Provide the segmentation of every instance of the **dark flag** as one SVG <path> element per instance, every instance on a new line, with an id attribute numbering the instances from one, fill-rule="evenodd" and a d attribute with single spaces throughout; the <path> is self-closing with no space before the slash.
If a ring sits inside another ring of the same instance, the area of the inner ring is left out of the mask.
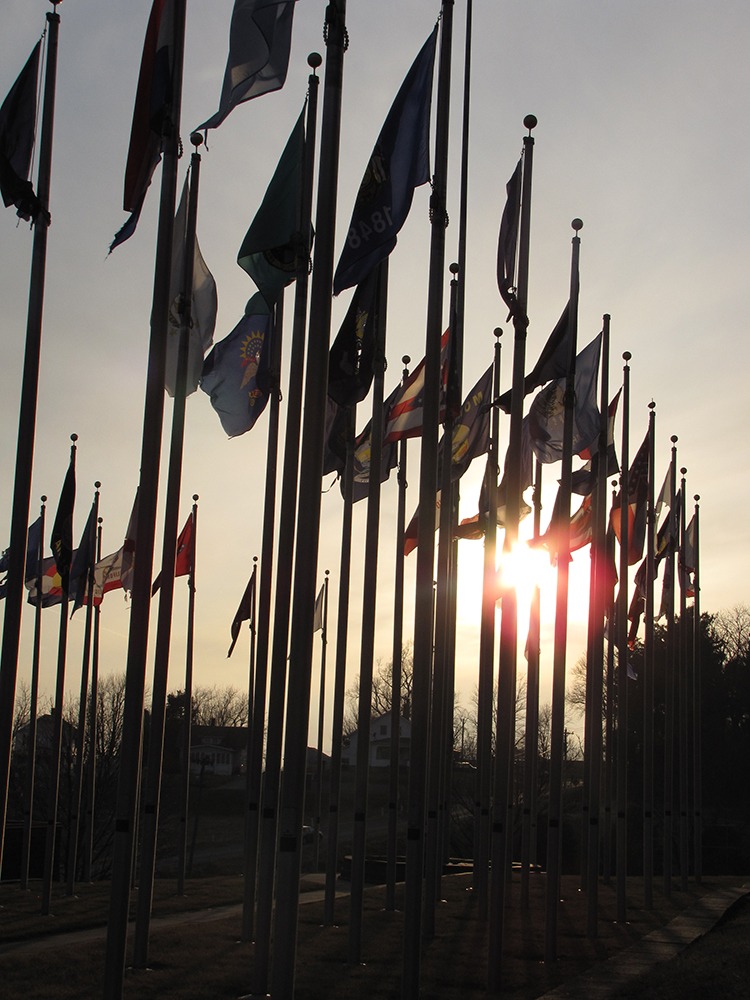
<path id="1" fill-rule="evenodd" d="M 50 545 L 57 570 L 61 579 L 62 586 L 65 591 L 69 592 L 69 579 L 73 548 L 72 529 L 73 514 L 75 502 L 76 486 L 75 468 L 74 459 L 71 459 L 63 485 L 55 518 L 52 529 Z"/>
<path id="2" fill-rule="evenodd" d="M 231 437 L 240 435 L 251 429 L 265 408 L 270 391 L 270 379 L 269 364 L 271 351 L 272 321 L 265 298 L 257 292 L 248 302 L 245 315 L 226 338 L 214 346 L 205 360 L 200 388 L 207 393 L 226 433 Z"/>
<path id="3" fill-rule="evenodd" d="M 568 320 L 570 303 L 567 303 L 558 322 L 549 337 L 534 368 L 524 379 L 524 397 L 540 386 L 553 379 L 559 379 L 567 374 L 570 357 L 570 346 Z M 497 398 L 496 405 L 506 413 L 510 414 L 512 390 L 508 390 Z"/>
<path id="4" fill-rule="evenodd" d="M 372 382 L 375 341 L 375 323 L 380 273 L 380 268 L 376 267 L 356 289 L 347 313 L 329 352 L 328 387 L 328 397 L 344 408 L 365 400 Z"/>
<path id="5" fill-rule="evenodd" d="M 27 552 L 26 557 L 25 580 L 36 580 L 38 565 L 41 555 L 42 542 L 41 535 L 41 528 L 42 520 L 40 516 L 29 526 L 27 536 Z M 0 573 L 6 574 L 0 582 L 0 599 L 5 598 L 7 589 L 7 574 L 9 566 L 9 548 L 0 553 Z"/>
<path id="6" fill-rule="evenodd" d="M 73 602 L 71 616 L 83 605 L 87 590 L 89 574 L 94 565 L 96 558 L 97 524 L 96 505 L 92 504 L 91 510 L 81 537 L 80 543 L 73 556 L 70 569 L 69 592 Z"/>
<path id="7" fill-rule="evenodd" d="M 53 555 L 42 560 L 40 570 L 42 585 L 41 595 L 38 594 L 37 583 L 37 573 L 32 577 L 27 577 L 25 584 L 28 591 L 27 601 L 30 605 L 36 606 L 39 599 L 42 609 L 61 604 L 63 592 L 62 583 Z"/>
<path id="8" fill-rule="evenodd" d="M 354 445 L 353 468 L 352 501 L 355 502 L 367 498 L 369 491 L 371 451 L 372 447 L 371 432 L 372 422 L 371 419 L 360 434 L 355 438 Z M 381 483 L 387 481 L 391 471 L 398 463 L 398 452 L 397 443 L 384 440 L 380 443 L 381 455 Z M 401 389 L 399 385 L 383 403 L 383 422 L 385 430 L 386 417 Z"/>
<path id="9" fill-rule="evenodd" d="M 174 577 L 190 575 L 193 567 L 193 548 L 194 544 L 193 531 L 193 517 L 192 511 L 177 539 L 174 573 Z M 152 598 L 161 587 L 161 570 L 152 584 Z"/>
<path id="10" fill-rule="evenodd" d="M 209 119 L 198 127 L 198 131 L 217 128 L 236 106 L 256 97 L 282 88 L 286 78 L 290 53 L 294 0 L 235 0 L 230 26 L 229 51 L 218 111 Z"/>
<path id="11" fill-rule="evenodd" d="M 282 290 L 296 278 L 301 266 L 307 266 L 311 242 L 310 233 L 302 234 L 300 221 L 305 137 L 303 109 L 294 127 L 260 206 L 244 238 L 237 257 L 238 265 L 248 273 L 264 297 L 268 306 L 272 308 Z"/>
<path id="12" fill-rule="evenodd" d="M 126 168 L 123 203 L 124 211 L 132 213 L 113 239 L 109 253 L 133 235 L 155 170 L 161 159 L 163 126 L 167 117 L 171 113 L 172 93 L 174 17 L 174 0 L 154 0 L 151 10 L 145 38 L 134 109 Z"/>
<path id="13" fill-rule="evenodd" d="M 585 496 L 578 510 L 569 517 L 569 541 L 568 552 L 573 552 L 591 543 L 593 530 L 592 515 L 592 494 Z M 528 543 L 531 548 L 544 547 L 548 549 L 552 563 L 556 563 L 561 546 L 560 539 L 560 517 L 561 489 L 559 489 L 555 502 L 549 526 L 546 532 L 537 538 L 531 539 Z"/>
<path id="14" fill-rule="evenodd" d="M 579 453 L 580 457 L 588 460 L 584 465 L 572 473 L 571 488 L 573 492 L 584 496 L 588 495 L 596 488 L 597 472 L 596 464 L 598 460 L 597 443 Z M 606 463 L 607 465 L 607 478 L 619 474 L 620 468 L 615 449 L 614 436 L 614 427 L 617 408 L 622 389 L 620 389 L 609 404 L 608 411 Z"/>
<path id="15" fill-rule="evenodd" d="M 521 208 L 522 160 L 520 159 L 506 187 L 507 198 L 500 225 L 497 260 L 497 276 L 499 292 L 509 311 L 509 318 L 514 317 L 519 310 L 514 285 L 516 258 Z"/>
<path id="16" fill-rule="evenodd" d="M 227 656 L 231 658 L 243 621 L 250 621 L 252 627 L 254 627 L 253 617 L 255 594 L 255 584 L 256 582 L 255 571 L 253 571 L 243 594 L 234 618 L 230 627 L 231 637 L 231 644 L 229 648 Z"/>
<path id="17" fill-rule="evenodd" d="M 6 207 L 15 205 L 19 217 L 27 221 L 36 221 L 40 213 L 46 214 L 34 191 L 29 176 L 35 137 L 37 102 L 37 85 L 41 42 L 38 42 L 0 108 L 0 192 Z"/>
<path id="18" fill-rule="evenodd" d="M 346 464 L 348 413 L 347 409 L 338 405 L 335 401 L 327 396 L 327 404 L 325 426 L 325 442 L 322 475 L 327 475 L 335 472 L 338 475 L 342 475 Z"/>
<path id="19" fill-rule="evenodd" d="M 138 514 L 138 489 L 136 493 L 128 524 L 122 549 L 122 556 L 120 573 L 122 589 L 127 593 L 132 592 L 136 538 L 136 533 Z"/>
<path id="20" fill-rule="evenodd" d="M 645 542 L 648 486 L 649 445 L 648 432 L 631 465 L 628 476 L 628 565 L 633 565 L 641 559 Z M 618 541 L 621 536 L 621 513 L 622 499 L 619 491 L 614 499 L 610 517 Z"/>
<path id="21" fill-rule="evenodd" d="M 409 213 L 415 188 L 430 180 L 429 147 L 429 131 L 433 72 L 437 38 L 437 25 L 411 67 L 393 103 L 374 148 L 359 189 L 345 243 L 333 280 L 334 294 L 360 283 L 378 263 L 391 253 L 397 243 L 397 236 Z"/>

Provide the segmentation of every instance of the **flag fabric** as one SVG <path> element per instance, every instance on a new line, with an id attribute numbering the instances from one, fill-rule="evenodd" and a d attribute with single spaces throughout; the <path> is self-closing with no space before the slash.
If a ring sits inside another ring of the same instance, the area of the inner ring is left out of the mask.
<path id="1" fill-rule="evenodd" d="M 322 474 L 327 475 L 334 472 L 339 476 L 343 474 L 346 465 L 347 435 L 349 418 L 347 409 L 338 405 L 334 400 L 327 396 L 326 404 L 324 456 Z"/>
<path id="2" fill-rule="evenodd" d="M 110 253 L 134 234 L 155 169 L 161 160 L 163 127 L 172 109 L 172 84 L 174 53 L 174 0 L 154 0 L 147 27 L 137 87 L 125 176 L 123 207 L 130 216 L 115 236 L 110 248 Z"/>
<path id="3" fill-rule="evenodd" d="M 484 537 L 490 511 L 489 504 L 489 497 L 488 478 L 490 474 L 490 464 L 489 458 L 480 490 L 478 509 L 478 514 L 462 519 L 454 531 L 456 537 L 464 539 L 478 540 Z M 497 488 L 497 504 L 495 518 L 498 527 L 505 527 L 507 516 L 507 477 L 504 476 Z M 519 500 L 519 521 L 531 514 L 531 508 L 521 496 Z"/>
<path id="4" fill-rule="evenodd" d="M 39 73 L 41 41 L 38 41 L 30 56 L 0 108 L 0 193 L 6 208 L 14 204 L 18 216 L 26 221 L 36 222 L 40 214 L 49 217 L 34 191 L 29 177 L 35 138 L 37 103 L 37 84 Z"/>
<path id="5" fill-rule="evenodd" d="M 695 590 L 694 576 L 697 566 L 697 548 L 696 543 L 697 527 L 694 515 L 685 530 L 680 555 L 681 583 L 687 597 L 695 597 Z"/>
<path id="6" fill-rule="evenodd" d="M 38 562 L 41 556 L 42 543 L 41 532 L 42 519 L 40 515 L 29 527 L 27 534 L 27 547 L 25 569 L 25 579 L 36 579 L 37 575 Z M 5 549 L 0 555 L 0 573 L 6 574 L 0 582 L 0 599 L 6 598 L 7 590 L 7 574 L 9 567 L 9 561 L 10 549 Z"/>
<path id="7" fill-rule="evenodd" d="M 569 552 L 574 552 L 591 543 L 593 535 L 592 510 L 592 494 L 585 495 L 579 509 L 569 517 Z M 549 551 L 551 560 L 555 564 L 561 547 L 560 519 L 561 515 L 561 488 L 558 491 L 549 525 L 546 532 L 537 538 L 533 538 L 528 543 L 530 547 L 546 547 Z"/>
<path id="8" fill-rule="evenodd" d="M 628 565 L 633 565 L 641 559 L 645 542 L 647 511 L 649 452 L 649 437 L 647 433 L 631 465 L 628 476 Z M 621 491 L 615 496 L 610 514 L 610 519 L 618 541 L 621 539 L 622 528 Z"/>
<path id="9" fill-rule="evenodd" d="M 584 496 L 590 494 L 596 486 L 598 453 L 596 442 L 590 448 L 584 449 L 580 454 L 581 458 L 587 459 L 584 465 L 572 473 L 571 488 L 573 492 Z M 606 462 L 607 468 L 606 477 L 615 476 L 620 470 L 614 443 L 614 427 L 617 408 L 622 390 L 620 388 L 609 405 L 608 412 Z"/>
<path id="10" fill-rule="evenodd" d="M 570 359 L 569 318 L 570 301 L 568 302 L 547 341 L 534 368 L 525 378 L 523 392 L 524 397 L 531 393 L 534 389 L 554 379 L 564 377 L 568 370 Z M 496 403 L 505 413 L 510 413 L 512 390 L 508 390 L 497 398 Z"/>
<path id="11" fill-rule="evenodd" d="M 205 354 L 212 345 L 218 307 L 218 297 L 216 283 L 203 258 L 196 234 L 193 251 L 192 295 L 189 314 L 184 316 L 182 286 L 185 257 L 189 186 L 186 178 L 174 225 L 173 251 L 170 287 L 170 305 L 165 375 L 165 388 L 170 396 L 174 397 L 176 386 L 181 324 L 186 321 L 189 330 L 187 375 L 185 392 L 186 396 L 195 392 L 199 384 Z"/>
<path id="12" fill-rule="evenodd" d="M 367 497 L 369 492 L 370 470 L 372 443 L 371 437 L 372 421 L 370 420 L 360 434 L 354 440 L 353 467 L 352 502 L 357 502 Z M 381 445 L 381 483 L 387 481 L 391 471 L 398 463 L 398 451 L 397 444 L 384 439 Z M 402 388 L 398 385 L 383 403 L 383 418 L 385 427 L 387 415 Z"/>
<path id="13" fill-rule="evenodd" d="M 265 408 L 271 389 L 270 358 L 272 347 L 272 317 L 262 293 L 257 293 L 248 302 L 245 314 L 231 333 L 223 340 L 214 346 L 204 362 L 200 388 L 207 393 L 226 433 L 232 438 L 251 430 Z"/>
<path id="14" fill-rule="evenodd" d="M 373 366 L 376 337 L 376 318 L 381 269 L 377 266 L 357 287 L 338 333 L 330 349 L 328 375 L 328 397 L 342 407 L 351 406 L 365 399 L 370 389 L 374 372 Z"/>
<path id="15" fill-rule="evenodd" d="M 89 575 L 93 568 L 96 558 L 97 522 L 95 504 L 93 503 L 77 549 L 71 563 L 69 585 L 70 597 L 73 603 L 71 616 L 83 605 L 86 592 L 89 582 Z"/>
<path id="16" fill-rule="evenodd" d="M 63 485 L 55 518 L 52 529 L 50 547 L 65 591 L 69 591 L 69 578 L 73 548 L 72 535 L 72 527 L 76 488 L 75 469 L 74 460 L 72 456 L 69 465 Z"/>
<path id="17" fill-rule="evenodd" d="M 241 626 L 244 621 L 250 621 L 250 627 L 255 628 L 254 612 L 256 576 L 255 569 L 250 577 L 233 620 L 230 627 L 231 639 L 231 643 L 226 657 L 231 657 L 233 651 L 240 633 Z"/>
<path id="18" fill-rule="evenodd" d="M 509 311 L 508 318 L 517 316 L 521 319 L 520 312 L 514 286 L 517 248 L 521 209 L 522 167 L 523 161 L 520 159 L 506 187 L 506 202 L 501 219 L 498 244 L 497 265 L 497 276 L 499 292 Z"/>
<path id="19" fill-rule="evenodd" d="M 635 646 L 641 618 L 644 613 L 647 587 L 648 557 L 645 557 L 642 561 L 634 577 L 634 586 L 627 617 L 630 622 L 630 626 L 627 639 L 628 647 L 632 650 Z"/>
<path id="20" fill-rule="evenodd" d="M 671 466 L 668 468 L 654 506 L 654 516 L 658 519 L 664 506 L 669 507 L 671 498 Z"/>
<path id="21" fill-rule="evenodd" d="M 137 521 L 138 513 L 138 489 L 136 493 L 128 524 L 122 549 L 121 583 L 123 589 L 126 593 L 132 593 Z"/>
<path id="22" fill-rule="evenodd" d="M 397 236 L 409 213 L 415 188 L 430 180 L 429 145 L 429 131 L 433 74 L 438 30 L 436 26 L 412 65 L 392 105 L 376 143 L 359 189 L 345 243 L 333 280 L 334 295 L 363 281 L 373 268 L 391 253 L 397 243 Z"/>
<path id="23" fill-rule="evenodd" d="M 552 463 L 562 458 L 566 378 L 559 378 L 540 391 L 532 402 L 529 412 L 529 431 L 533 452 L 541 463 Z M 601 340 L 601 333 L 577 355 L 576 359 L 573 446 L 573 454 L 578 454 L 585 448 L 589 448 L 598 435 L 600 417 L 596 396 Z"/>
<path id="24" fill-rule="evenodd" d="M 177 539 L 174 572 L 174 577 L 191 575 L 193 566 L 194 543 L 193 520 L 192 511 Z M 152 598 L 161 587 L 162 577 L 161 570 L 152 584 Z"/>
<path id="25" fill-rule="evenodd" d="M 283 288 L 295 280 L 301 267 L 308 263 L 311 240 L 311 233 L 303 234 L 301 228 L 301 209 L 305 136 L 303 110 L 294 126 L 262 202 L 242 242 L 237 259 L 239 266 L 248 273 L 264 297 L 269 308 L 273 307 Z"/>
<path id="26" fill-rule="evenodd" d="M 102 558 L 94 565 L 94 591 L 93 602 L 95 606 L 100 605 L 105 594 L 113 590 L 122 588 L 122 571 L 124 546 L 115 552 Z M 88 591 L 84 599 L 84 604 L 88 604 Z"/>
<path id="27" fill-rule="evenodd" d="M 228 59 L 223 82 L 218 111 L 199 127 L 198 131 L 217 128 L 238 105 L 256 97 L 282 88 L 286 79 L 291 47 L 291 37 L 295 0 L 235 0 L 230 26 Z"/>
<path id="28" fill-rule="evenodd" d="M 315 601 L 313 621 L 313 633 L 324 629 L 324 623 L 325 584 L 321 586 Z"/>
<path id="29" fill-rule="evenodd" d="M 394 442 L 404 438 L 420 436 L 422 432 L 424 387 L 425 377 L 425 359 L 423 359 L 398 390 L 388 414 L 385 428 L 384 443 Z M 441 396 L 440 419 L 444 420 L 445 402 L 445 393 L 447 386 L 449 363 L 449 349 L 450 329 L 444 332 L 441 341 Z"/>
<path id="30" fill-rule="evenodd" d="M 39 598 L 42 608 L 47 608 L 61 603 L 63 592 L 62 579 L 56 565 L 54 557 L 50 556 L 42 560 L 40 571 L 42 583 L 41 597 L 39 597 L 36 574 L 24 582 L 28 591 L 27 602 L 36 607 Z"/>

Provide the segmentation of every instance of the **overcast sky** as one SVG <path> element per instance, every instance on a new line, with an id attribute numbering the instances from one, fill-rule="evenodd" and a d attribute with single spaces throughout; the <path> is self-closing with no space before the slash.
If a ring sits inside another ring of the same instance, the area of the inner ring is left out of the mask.
<path id="1" fill-rule="evenodd" d="M 621 382 L 622 351 L 631 351 L 631 458 L 646 432 L 649 400 L 657 402 L 657 490 L 669 462 L 670 435 L 679 435 L 678 462 L 688 468 L 687 495 L 701 495 L 702 610 L 711 612 L 750 600 L 747 431 L 749 206 L 747 105 L 750 10 L 745 0 L 726 0 L 712 11 L 696 0 L 614 3 L 597 0 L 475 0 L 464 387 L 469 388 L 491 361 L 494 326 L 507 324 L 495 280 L 495 255 L 506 182 L 520 154 L 525 114 L 536 114 L 527 359 L 531 366 L 568 297 L 572 218 L 582 217 L 580 344 L 599 333 L 603 312 L 612 314 L 611 387 Z M 70 433 L 79 434 L 76 542 L 99 478 L 106 553 L 121 545 L 138 478 L 159 183 L 153 185 L 136 235 L 107 259 L 108 244 L 123 221 L 122 186 L 136 83 L 150 0 L 67 0 L 62 5 L 46 295 L 31 515 L 47 493 L 51 525 L 68 459 Z M 228 441 L 204 393 L 188 400 L 181 523 L 199 493 L 195 684 L 247 684 L 247 634 L 228 662 L 229 626 L 260 545 L 267 418 L 242 437 Z M 325 0 L 298 0 L 288 81 L 283 90 L 238 107 L 211 137 L 203 158 L 198 229 L 203 253 L 219 289 L 218 341 L 234 327 L 255 287 L 236 263 L 237 252 L 305 98 L 308 52 L 321 51 Z M 439 14 L 436 0 L 348 0 L 349 49 L 345 56 L 337 256 L 368 156 L 397 89 Z M 0 399 L 4 431 L 0 443 L 0 535 L 9 533 L 32 234 L 7 210 L 0 215 Z M 386 393 L 397 383 L 403 353 L 417 362 L 424 354 L 429 226 L 427 187 L 417 191 L 410 217 L 391 258 Z M 226 59 L 231 0 L 189 0 L 182 135 L 187 148 L 190 129 L 216 111 Z M 5 0 L 0 45 L 0 99 L 8 92 L 43 27 L 47 3 Z M 461 700 L 468 706 L 476 682 L 479 599 L 467 600 L 480 557 L 481 543 L 463 542 L 458 556 L 464 568 L 457 661 Z M 455 17 L 447 262 L 456 258 L 465 4 L 458 0 Z M 396 477 L 384 486 L 376 657 L 390 659 Z M 105 673 L 124 670 L 129 612 L 120 591 L 103 604 L 101 664 Z M 324 496 L 319 575 L 330 568 L 332 621 L 337 598 L 341 501 L 338 486 Z M 585 649 L 583 590 L 589 562 L 586 549 L 573 559 L 569 666 Z M 364 502 L 356 510 L 349 672 L 358 673 Z M 169 688 L 183 687 L 186 585 L 177 584 Z M 44 613 L 42 687 L 53 690 L 59 612 Z M 69 631 L 69 690 L 77 690 L 84 615 L 79 611 Z M 475 513 L 483 462 L 477 461 L 462 482 L 462 516 Z M 18 680 L 29 679 L 32 615 L 25 615 Z M 407 563 L 405 638 L 413 634 L 413 554 Z M 409 515 L 417 501 L 417 443 L 410 447 Z M 512 338 L 506 326 L 502 385 L 509 386 Z M 347 291 L 334 304 L 334 334 L 351 296 Z M 551 587 L 543 633 L 552 635 Z M 164 440 L 168 440 L 172 405 L 166 402 Z M 545 644 L 543 671 L 551 668 L 551 648 Z M 328 662 L 333 664 L 335 630 L 331 627 Z M 360 407 L 359 428 L 367 419 L 368 401 Z M 558 467 L 546 469 L 546 483 L 554 483 Z"/>

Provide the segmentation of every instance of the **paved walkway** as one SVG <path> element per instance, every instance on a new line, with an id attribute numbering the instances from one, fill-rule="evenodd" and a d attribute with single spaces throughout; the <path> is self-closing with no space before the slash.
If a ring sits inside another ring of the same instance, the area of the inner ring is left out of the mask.
<path id="1" fill-rule="evenodd" d="M 743 887 L 723 889 L 702 897 L 695 905 L 685 910 L 668 924 L 652 932 L 627 949 L 619 952 L 606 961 L 598 963 L 581 975 L 544 994 L 540 1000 L 564 1000 L 584 997 L 588 1000 L 605 1000 L 632 979 L 645 973 L 658 964 L 673 959 L 689 945 L 712 929 L 734 902 L 750 893 L 750 884 Z"/>

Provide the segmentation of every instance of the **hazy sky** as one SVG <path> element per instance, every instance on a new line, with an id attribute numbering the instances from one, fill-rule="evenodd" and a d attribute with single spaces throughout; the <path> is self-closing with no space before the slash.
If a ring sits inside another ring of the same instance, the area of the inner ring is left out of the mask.
<path id="1" fill-rule="evenodd" d="M 748 502 L 750 478 L 745 420 L 748 347 L 748 115 L 750 11 L 745 0 L 726 0 L 711 12 L 698 0 L 614 3 L 597 0 L 475 0 L 464 387 L 469 388 L 491 361 L 494 326 L 506 326 L 502 387 L 510 385 L 511 337 L 495 281 L 497 235 L 505 184 L 520 154 L 525 114 L 536 114 L 527 361 L 531 366 L 568 297 L 571 219 L 582 217 L 580 344 L 598 334 L 603 312 L 612 314 L 611 387 L 620 384 L 623 350 L 631 351 L 631 458 L 645 434 L 649 400 L 657 402 L 657 488 L 667 468 L 671 434 L 679 435 L 678 462 L 688 468 L 688 495 L 701 494 L 702 609 L 710 612 L 750 600 Z M 107 246 L 123 221 L 122 186 L 138 68 L 151 0 L 67 0 L 62 6 L 44 330 L 31 515 L 47 493 L 51 525 L 68 459 L 70 433 L 79 434 L 76 543 L 99 478 L 106 553 L 121 545 L 138 478 L 158 195 L 158 171 L 136 235 L 107 259 Z M 247 633 L 228 662 L 229 626 L 260 545 L 267 418 L 241 438 L 227 440 L 205 394 L 199 392 L 188 401 L 181 523 L 189 513 L 192 493 L 200 494 L 195 683 L 247 685 Z M 309 51 L 321 51 L 325 0 L 298 0 L 288 81 L 283 90 L 238 107 L 211 137 L 203 159 L 198 229 L 203 253 L 220 289 L 217 341 L 233 328 L 255 288 L 235 257 L 304 99 Z M 366 162 L 394 95 L 439 12 L 436 0 L 348 0 L 349 49 L 345 58 L 337 255 Z M 0 533 L 8 543 L 32 235 L 10 209 L 0 215 L 0 402 L 5 430 L 0 441 Z M 424 354 L 429 225 L 427 187 L 417 190 L 412 212 L 391 258 L 386 393 L 399 378 L 403 353 L 417 362 Z M 180 186 L 187 166 L 190 129 L 216 111 L 226 58 L 232 0 L 189 0 Z M 42 30 L 47 3 L 5 0 L 0 45 L 0 98 L 7 93 Z M 481 543 L 463 542 L 460 549 L 463 577 L 457 660 L 458 684 L 466 705 L 476 682 L 478 591 L 474 589 Z M 446 264 L 456 257 L 465 3 L 456 6 Z M 384 486 L 376 657 L 390 658 L 396 477 Z M 129 612 L 120 591 L 103 604 L 101 662 L 104 673 L 124 670 Z M 338 486 L 324 497 L 319 573 L 331 569 L 331 625 L 336 604 L 341 502 Z M 358 673 L 364 502 L 356 510 L 349 670 Z M 569 665 L 584 651 L 582 590 L 589 563 L 586 549 L 573 560 Z M 184 685 L 185 583 L 177 580 L 170 689 Z M 59 611 L 44 612 L 42 687 L 52 693 Z M 69 631 L 69 690 L 78 689 L 84 613 L 78 612 Z M 474 514 L 483 462 L 477 461 L 462 482 L 462 515 Z M 29 679 L 32 615 L 25 615 L 18 680 Z M 407 562 L 405 637 L 413 633 L 413 554 Z M 410 447 L 409 515 L 417 501 L 417 443 Z M 351 294 L 334 302 L 334 334 Z M 331 626 L 328 662 L 334 663 L 335 631 Z M 551 636 L 551 587 L 544 633 Z M 553 489 L 545 493 L 545 518 L 551 512 Z M 165 442 L 171 421 L 170 401 L 165 407 Z M 545 643 L 543 671 L 552 663 Z M 545 470 L 551 485 L 559 468 Z"/>

